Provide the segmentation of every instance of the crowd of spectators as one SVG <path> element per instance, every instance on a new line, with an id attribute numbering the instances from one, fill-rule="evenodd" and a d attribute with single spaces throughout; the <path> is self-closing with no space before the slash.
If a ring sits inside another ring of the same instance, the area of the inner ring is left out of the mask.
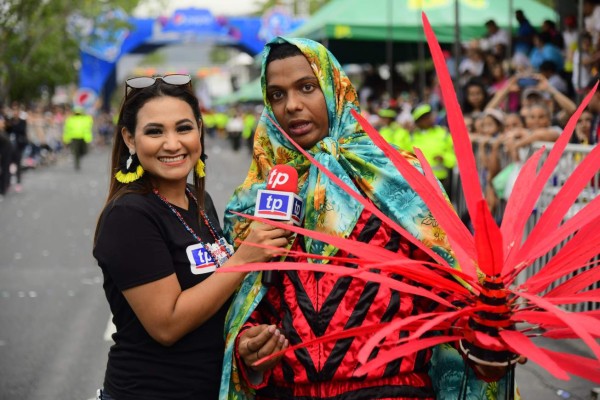
<path id="1" fill-rule="evenodd" d="M 576 18 L 571 15 L 561 17 L 560 21 L 545 20 L 541 26 L 532 26 L 523 10 L 516 10 L 515 17 L 518 24 L 513 37 L 493 20 L 485 22 L 487 33 L 484 37 L 464 43 L 462 57 L 456 62 L 450 52 L 446 52 L 449 67 L 476 155 L 481 183 L 490 207 L 495 210 L 510 193 L 505 180 L 510 168 L 515 170 L 527 156 L 532 142 L 552 142 L 557 139 L 582 98 L 594 86 L 600 71 L 600 7 L 595 0 L 585 0 L 583 10 L 585 31 L 578 32 Z M 428 106 L 438 139 L 449 137 L 444 108 L 434 75 L 421 97 L 411 90 L 385 100 L 369 99 L 363 107 L 370 121 L 388 141 L 409 152 L 418 140 L 423 152 L 433 165 L 453 169 L 453 163 L 447 155 L 453 153 L 452 146 L 441 146 L 417 138 L 423 131 L 417 118 L 424 105 Z M 594 146 L 599 140 L 600 100 L 594 97 L 579 121 L 571 143 Z"/>
<path id="2" fill-rule="evenodd" d="M 23 179 L 25 171 L 32 170 L 54 164 L 60 159 L 65 159 L 71 157 L 66 150 L 67 146 L 63 140 L 64 127 L 65 121 L 74 111 L 69 105 L 46 105 L 34 104 L 27 106 L 18 102 L 13 103 L 0 109 L 0 201 L 10 192 L 20 193 L 23 189 Z M 94 146 L 105 146 L 109 144 L 114 130 L 113 117 L 109 112 L 100 112 L 95 116 L 94 129 Z"/>
<path id="3" fill-rule="evenodd" d="M 516 28 L 512 36 L 492 19 L 484 23 L 487 35 L 463 44 L 463 53 L 458 61 L 446 50 L 448 68 L 454 81 L 467 127 L 472 139 L 480 170 L 481 182 L 492 209 L 508 194 L 493 181 L 510 163 L 522 161 L 531 143 L 538 141 L 554 141 L 558 137 L 579 101 L 591 88 L 600 72 L 600 6 L 596 0 L 584 0 L 583 5 L 584 31 L 580 32 L 574 15 L 562 16 L 559 21 L 545 20 L 541 26 L 533 26 L 522 9 L 515 12 Z M 439 88 L 434 74 L 420 94 L 413 86 L 393 96 L 377 94 L 375 69 L 369 69 L 358 92 L 365 115 L 388 141 L 407 151 L 419 146 L 452 196 L 452 170 L 456 163 Z M 30 107 L 15 104 L 0 111 L 0 167 L 1 175 L 0 195 L 5 194 L 12 182 L 12 190 L 21 191 L 22 170 L 53 163 L 63 151 L 62 132 L 64 120 L 71 112 L 68 106 Z M 236 152 L 246 142 L 250 150 L 257 113 L 256 107 L 239 105 L 228 112 L 216 110 L 204 110 L 207 134 L 229 137 Z M 597 144 L 600 118 L 600 99 L 593 99 L 577 126 L 572 142 L 590 146 Z M 108 145 L 113 129 L 112 115 L 100 112 L 95 119 L 95 144 Z"/>

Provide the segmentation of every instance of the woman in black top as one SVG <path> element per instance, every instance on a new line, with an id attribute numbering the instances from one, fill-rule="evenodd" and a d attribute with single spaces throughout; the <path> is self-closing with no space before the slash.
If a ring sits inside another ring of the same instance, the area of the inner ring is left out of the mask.
<path id="1" fill-rule="evenodd" d="M 271 248 L 242 244 L 235 253 L 223 237 L 212 201 L 204 189 L 204 152 L 201 116 L 189 75 L 168 75 L 161 77 L 141 77 L 128 79 L 113 143 L 110 186 L 107 201 L 98 223 L 95 236 L 94 254 L 104 275 L 104 288 L 113 316 L 116 332 L 113 336 L 115 343 L 110 350 L 103 391 L 99 391 L 99 398 L 122 400 L 145 399 L 217 399 L 224 346 L 223 324 L 230 297 L 244 278 L 245 273 L 212 274 L 218 268 L 226 268 L 245 263 L 269 261 L 288 241 L 289 231 L 257 223 L 247 241 Z M 288 342 L 277 332 L 266 331 L 274 350 L 285 348 Z M 194 185 L 187 185 L 188 174 L 194 169 Z"/>

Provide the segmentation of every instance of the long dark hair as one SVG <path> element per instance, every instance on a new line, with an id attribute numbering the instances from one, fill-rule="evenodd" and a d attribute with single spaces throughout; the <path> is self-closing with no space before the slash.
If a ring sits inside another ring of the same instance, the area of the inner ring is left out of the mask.
<path id="1" fill-rule="evenodd" d="M 157 79 L 154 85 L 140 89 L 131 89 L 124 99 L 119 112 L 118 121 L 115 128 L 110 166 L 109 189 L 107 198 L 102 212 L 117 199 L 129 193 L 147 194 L 152 191 L 151 175 L 147 172 L 139 179 L 134 182 L 125 184 L 116 180 L 115 175 L 129 156 L 129 150 L 121 134 L 123 127 L 133 134 L 136 129 L 138 111 L 149 101 L 158 97 L 173 97 L 186 102 L 191 108 L 200 130 L 200 140 L 202 148 L 201 160 L 205 161 L 206 157 L 204 150 L 204 129 L 198 100 L 193 91 L 191 85 L 173 85 L 164 83 L 161 79 Z M 194 179 L 193 183 L 195 195 L 198 200 L 199 211 L 204 208 L 205 178 L 199 178 L 194 172 Z M 98 223 L 93 241 L 96 242 L 98 231 Z"/>

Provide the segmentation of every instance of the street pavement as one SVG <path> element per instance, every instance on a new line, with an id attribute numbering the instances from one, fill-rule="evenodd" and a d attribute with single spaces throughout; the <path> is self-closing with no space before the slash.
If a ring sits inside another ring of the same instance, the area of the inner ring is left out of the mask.
<path id="1" fill-rule="evenodd" d="M 107 193 L 109 156 L 109 148 L 94 148 L 83 161 L 81 172 L 74 171 L 71 160 L 67 157 L 50 166 L 28 171 L 24 174 L 23 192 L 8 194 L 0 203 L 0 399 L 55 400 L 93 400 L 96 389 L 101 385 L 109 347 L 111 329 L 110 314 L 102 288 L 102 276 L 91 254 L 95 223 Z M 207 187 L 221 216 L 232 190 L 244 179 L 250 160 L 246 147 L 235 153 L 224 139 L 207 138 Z M 575 377 L 568 381 L 555 379 L 531 361 L 517 369 L 517 382 L 524 400 L 569 399 L 591 399 L 590 393 L 595 384 Z M 546 342 L 549 348 L 589 355 L 578 341 Z"/>

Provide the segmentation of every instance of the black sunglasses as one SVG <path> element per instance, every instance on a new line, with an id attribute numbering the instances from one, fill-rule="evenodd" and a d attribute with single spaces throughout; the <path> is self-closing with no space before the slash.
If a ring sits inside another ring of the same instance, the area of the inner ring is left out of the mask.
<path id="1" fill-rule="evenodd" d="M 149 87 L 154 85 L 158 79 L 162 80 L 164 83 L 176 86 L 180 86 L 191 85 L 191 76 L 186 74 L 170 74 L 165 76 L 143 77 L 137 77 L 131 78 L 126 80 L 125 95 L 126 99 L 129 92 L 127 88 L 136 89 L 140 89 Z"/>

